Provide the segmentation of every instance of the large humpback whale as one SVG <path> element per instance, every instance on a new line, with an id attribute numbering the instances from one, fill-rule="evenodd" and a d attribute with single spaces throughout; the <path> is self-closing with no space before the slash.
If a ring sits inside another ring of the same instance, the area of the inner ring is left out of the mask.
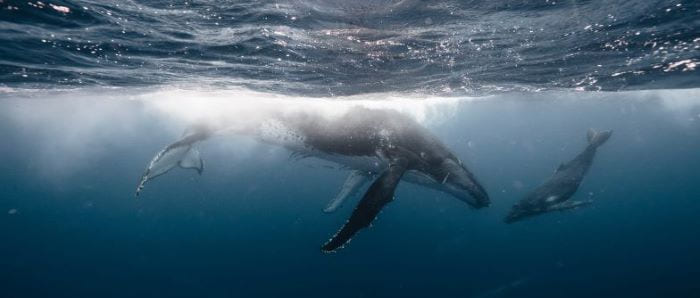
<path id="1" fill-rule="evenodd" d="M 560 211 L 577 208 L 592 203 L 591 201 L 569 201 L 578 188 L 590 167 L 592 163 L 598 147 L 605 143 L 611 135 L 612 131 L 596 132 L 591 129 L 587 133 L 588 144 L 584 151 L 571 161 L 567 163 L 562 163 L 556 170 L 553 176 L 540 186 L 531 192 L 523 199 L 514 205 L 505 220 L 506 223 L 510 223 L 551 211 Z"/>
<path id="2" fill-rule="evenodd" d="M 487 193 L 475 177 L 443 143 L 411 118 L 394 111 L 355 107 L 336 117 L 326 117 L 312 112 L 277 113 L 254 125 L 247 125 L 245 129 L 233 128 L 234 132 L 251 136 L 263 142 L 280 145 L 301 156 L 319 158 L 340 164 L 353 170 L 339 193 L 323 211 L 332 212 L 349 196 L 370 180 L 374 180 L 344 225 L 321 249 L 326 252 L 333 251 L 344 245 L 360 230 L 370 225 L 384 206 L 393 200 L 395 188 L 403 180 L 447 192 L 477 209 L 491 204 Z M 194 145 L 225 129 L 201 126 L 190 130 L 179 140 L 159 151 L 149 164 L 137 188 L 137 196 L 148 181 L 176 167 L 197 169 L 201 173 L 204 165 Z"/>

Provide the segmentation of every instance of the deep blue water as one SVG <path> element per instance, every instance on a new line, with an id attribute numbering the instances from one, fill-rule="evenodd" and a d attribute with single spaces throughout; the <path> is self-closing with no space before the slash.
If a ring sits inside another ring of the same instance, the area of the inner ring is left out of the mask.
<path id="1" fill-rule="evenodd" d="M 700 59 L 700 8 L 697 1 L 280 1 L 0 1 L 0 222 L 0 297 L 660 297 L 700 297 L 700 237 L 697 220 L 700 209 L 700 77 L 695 67 Z M 308 112 L 332 113 L 352 105 L 394 109 L 415 118 L 459 156 L 477 176 L 491 196 L 492 206 L 477 211 L 447 194 L 404 183 L 371 228 L 361 231 L 346 248 L 328 255 L 318 249 L 346 221 L 359 197 L 354 197 L 333 215 L 320 212 L 335 195 L 349 172 L 324 161 L 291 157 L 289 151 L 242 136 L 212 138 L 199 146 L 206 164 L 203 174 L 177 169 L 149 183 L 138 199 L 133 191 L 150 158 L 194 123 L 244 118 L 270 105 L 283 111 L 308 106 Z M 590 207 L 548 214 L 508 225 L 502 221 L 512 205 L 549 177 L 560 163 L 571 159 L 585 147 L 587 129 L 614 130 L 613 136 L 599 151 L 591 169 L 574 199 L 595 201 Z"/>
<path id="2" fill-rule="evenodd" d="M 357 197 L 334 215 L 320 212 L 338 190 L 348 171 L 323 167 L 323 163 L 310 159 L 293 161 L 285 150 L 243 138 L 218 138 L 202 144 L 201 152 L 208 165 L 202 176 L 186 171 L 175 171 L 151 183 L 137 200 L 132 193 L 148 158 L 177 137 L 180 128 L 169 116 L 154 112 L 143 100 L 117 100 L 121 95 L 98 99 L 69 92 L 52 97 L 8 97 L 2 101 L 2 180 L 0 227 L 4 240 L 0 248 L 2 280 L 7 297 L 85 297 L 100 296 L 225 297 L 332 296 L 485 297 L 695 297 L 699 290 L 700 243 L 696 220 L 700 209 L 698 176 L 700 141 L 700 107 L 697 90 L 618 93 L 547 93 L 502 95 L 448 107 L 451 117 L 425 124 L 471 166 L 492 196 L 493 206 L 475 211 L 450 196 L 408 184 L 401 184 L 395 198 L 370 229 L 360 233 L 349 246 L 335 254 L 322 254 L 318 247 L 346 220 Z M 576 199 L 593 198 L 592 207 L 546 215 L 510 225 L 501 222 L 510 206 L 549 176 L 559 163 L 570 159 L 584 147 L 587 128 L 614 129 L 614 136 L 601 150 Z"/>

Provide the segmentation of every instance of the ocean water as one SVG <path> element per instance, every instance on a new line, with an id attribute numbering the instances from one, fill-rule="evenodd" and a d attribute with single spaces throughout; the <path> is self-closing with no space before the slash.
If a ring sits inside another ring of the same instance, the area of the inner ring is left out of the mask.
<path id="1" fill-rule="evenodd" d="M 0 236 L 0 297 L 700 297 L 700 237 L 697 220 L 700 209 L 700 79 L 696 67 L 700 57 L 700 7 L 697 1 L 276 1 L 0 1 Z M 198 145 L 206 166 L 202 174 L 177 168 L 149 183 L 137 199 L 133 192 L 152 155 L 179 138 L 191 124 L 243 119 L 267 108 L 332 115 L 353 106 L 395 110 L 413 118 L 441 140 L 474 172 L 491 196 L 492 206 L 476 210 L 445 193 L 401 182 L 393 200 L 370 227 L 362 231 L 344 248 L 328 255 L 318 249 L 345 222 L 361 195 L 356 195 L 334 214 L 321 212 L 336 194 L 350 171 L 333 163 L 290 155 L 288 150 L 240 135 L 213 138 Z M 611 139 L 599 149 L 595 162 L 573 200 L 593 200 L 592 206 L 547 214 L 511 224 L 502 222 L 511 206 L 548 178 L 561 162 L 569 161 L 585 147 L 587 129 L 614 130 Z"/>

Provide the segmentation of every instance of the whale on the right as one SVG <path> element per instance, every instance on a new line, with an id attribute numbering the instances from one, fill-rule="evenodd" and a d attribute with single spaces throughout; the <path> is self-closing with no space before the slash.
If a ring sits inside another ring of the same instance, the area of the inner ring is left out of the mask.
<path id="1" fill-rule="evenodd" d="M 587 135 L 588 145 L 584 151 L 571 161 L 567 163 L 562 163 L 556 170 L 553 176 L 513 206 L 510 212 L 504 220 L 507 223 L 512 223 L 526 218 L 553 211 L 559 211 L 577 208 L 592 203 L 590 200 L 584 201 L 568 201 L 577 190 L 592 163 L 598 147 L 605 143 L 611 137 L 612 131 L 597 132 L 590 128 Z"/>

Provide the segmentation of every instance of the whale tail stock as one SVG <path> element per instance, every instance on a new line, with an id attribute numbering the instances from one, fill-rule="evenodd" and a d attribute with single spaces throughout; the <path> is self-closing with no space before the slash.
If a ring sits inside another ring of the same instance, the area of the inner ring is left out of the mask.
<path id="1" fill-rule="evenodd" d="M 587 137 L 588 141 L 591 146 L 598 147 L 605 143 L 610 137 L 612 135 L 612 131 L 610 130 L 606 131 L 598 132 L 591 128 L 592 129 L 589 129 L 587 133 Z"/>

